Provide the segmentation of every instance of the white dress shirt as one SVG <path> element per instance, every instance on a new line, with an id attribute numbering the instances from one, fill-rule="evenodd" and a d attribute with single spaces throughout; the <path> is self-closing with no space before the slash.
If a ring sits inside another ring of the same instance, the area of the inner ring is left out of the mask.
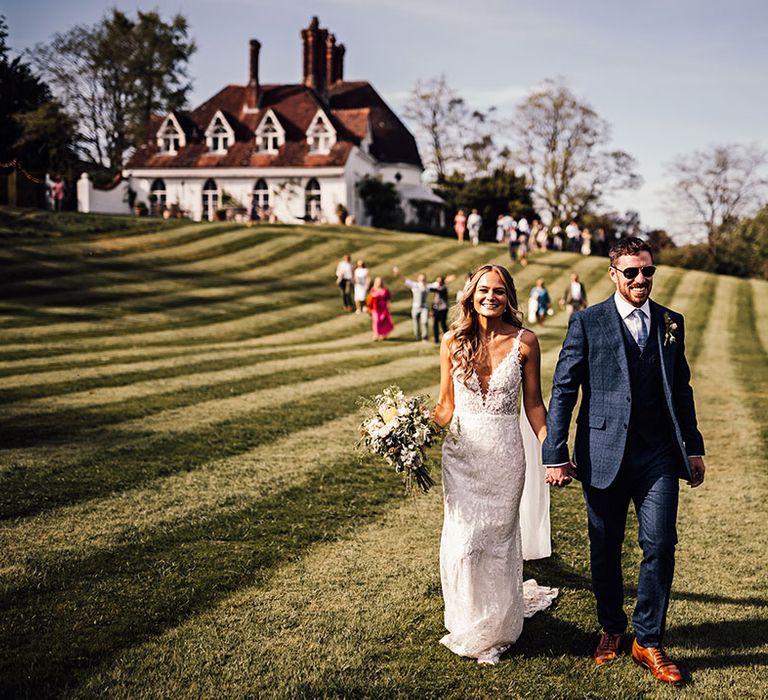
<path id="1" fill-rule="evenodd" d="M 636 307 L 631 304 L 617 292 L 614 293 L 614 301 L 617 309 L 622 319 L 633 337 L 637 342 L 638 334 L 638 330 L 635 325 L 634 318 L 628 318 L 638 309 L 644 316 L 648 337 L 650 340 L 650 329 L 651 325 L 650 320 L 650 306 L 648 298 L 641 307 Z"/>

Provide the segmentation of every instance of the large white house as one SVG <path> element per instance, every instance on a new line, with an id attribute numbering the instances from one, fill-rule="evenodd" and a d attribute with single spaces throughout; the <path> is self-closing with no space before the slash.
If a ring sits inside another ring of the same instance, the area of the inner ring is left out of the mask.
<path id="1" fill-rule="evenodd" d="M 149 132 L 154 135 L 134 152 L 123 171 L 124 187 L 132 189 L 138 201 L 154 208 L 176 206 L 197 220 L 215 218 L 217 210 L 227 205 L 269 211 L 283 222 L 334 220 L 340 204 L 361 224 L 369 222 L 355 186 L 367 174 L 395 184 L 408 222 L 416 220 L 416 202 L 442 203 L 421 180 L 423 168 L 413 135 L 367 81 L 344 81 L 344 47 L 313 17 L 308 28 L 301 31 L 303 54 L 303 78 L 300 84 L 262 84 L 258 75 L 260 42 L 250 40 L 249 80 L 246 85 L 229 85 L 192 111 L 178 111 L 156 118 Z M 127 196 L 93 190 L 85 175 L 80 184 L 82 209 L 98 212 L 98 196 L 110 196 L 127 210 Z"/>

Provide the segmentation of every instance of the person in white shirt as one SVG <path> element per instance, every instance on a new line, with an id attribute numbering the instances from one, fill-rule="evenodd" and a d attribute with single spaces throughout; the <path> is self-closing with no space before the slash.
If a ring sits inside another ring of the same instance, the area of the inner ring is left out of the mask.
<path id="1" fill-rule="evenodd" d="M 428 342 L 429 298 L 429 293 L 437 291 L 440 285 L 436 283 L 427 283 L 427 278 L 425 274 L 419 274 L 416 281 L 404 277 L 396 265 L 393 269 L 393 275 L 401 278 L 412 294 L 412 306 L 411 313 L 413 324 L 414 337 L 418 341 Z"/>
<path id="2" fill-rule="evenodd" d="M 338 264 L 336 270 L 336 281 L 341 293 L 344 311 L 354 311 L 352 295 L 353 280 L 354 272 L 350 255 L 343 255 L 342 259 Z"/>
<path id="3" fill-rule="evenodd" d="M 587 296 L 585 287 L 579 280 L 579 275 L 576 273 L 572 273 L 570 282 L 565 292 L 560 300 L 560 305 L 565 306 L 568 318 L 575 312 L 587 307 Z"/>
<path id="4" fill-rule="evenodd" d="M 482 218 L 479 214 L 477 209 L 473 209 L 467 220 L 467 226 L 472 245 L 477 246 L 479 243 L 480 230 L 482 225 Z"/>
<path id="5" fill-rule="evenodd" d="M 572 219 L 565 230 L 567 242 L 567 251 L 575 253 L 579 251 L 581 240 L 581 232 L 577 223 Z"/>

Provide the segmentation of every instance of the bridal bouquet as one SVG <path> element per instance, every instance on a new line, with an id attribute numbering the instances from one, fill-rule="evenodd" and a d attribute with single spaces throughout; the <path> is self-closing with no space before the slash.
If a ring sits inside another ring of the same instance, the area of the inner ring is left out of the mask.
<path id="1" fill-rule="evenodd" d="M 361 437 L 357 447 L 365 449 L 370 453 L 384 458 L 397 472 L 403 475 L 406 492 L 410 493 L 415 485 L 425 494 L 434 483 L 430 475 L 427 463 L 426 451 L 442 431 L 431 419 L 426 397 L 418 396 L 406 397 L 400 388 L 394 385 L 384 389 L 382 393 L 361 401 L 363 420 L 360 426 Z"/>

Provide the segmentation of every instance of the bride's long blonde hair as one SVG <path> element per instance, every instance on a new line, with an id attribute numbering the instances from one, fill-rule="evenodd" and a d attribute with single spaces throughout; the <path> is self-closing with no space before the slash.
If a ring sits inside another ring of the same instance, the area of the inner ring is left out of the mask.
<path id="1" fill-rule="evenodd" d="M 507 304 L 502 315 L 502 320 L 518 328 L 522 327 L 522 314 L 519 310 L 515 285 L 512 277 L 506 268 L 492 264 L 485 264 L 475 269 L 465 286 L 461 300 L 454 308 L 455 321 L 451 322 L 453 367 L 460 376 L 465 385 L 469 382 L 473 368 L 484 352 L 480 337 L 478 316 L 474 308 L 474 295 L 480 279 L 488 272 L 496 272 L 500 277 L 507 293 Z"/>

